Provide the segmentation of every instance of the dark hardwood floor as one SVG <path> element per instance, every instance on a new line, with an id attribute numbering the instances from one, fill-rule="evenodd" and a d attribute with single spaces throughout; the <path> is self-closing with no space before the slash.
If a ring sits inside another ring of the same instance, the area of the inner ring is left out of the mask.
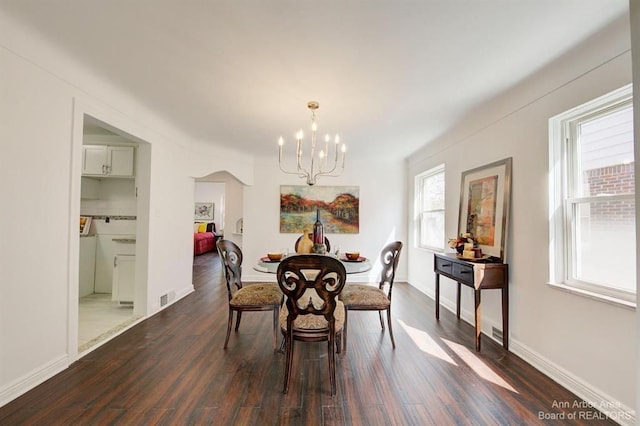
<path id="1" fill-rule="evenodd" d="M 270 312 L 245 312 L 239 333 L 232 332 L 228 350 L 223 350 L 227 317 L 227 297 L 217 254 L 205 254 L 194 259 L 195 292 L 90 353 L 61 373 L 0 409 L 0 425 L 179 425 L 194 424 L 239 425 L 451 425 L 616 424 L 610 421 L 594 419 L 598 411 L 573 408 L 578 398 L 488 338 L 483 339 L 482 353 L 474 352 L 474 329 L 444 310 L 438 323 L 434 318 L 434 302 L 406 283 L 395 283 L 392 310 L 397 348 L 393 351 L 387 334 L 381 332 L 376 312 L 355 312 L 349 315 L 349 351 L 337 356 L 337 395 L 331 397 L 327 368 L 326 343 L 300 343 L 295 346 L 293 372 L 289 393 L 283 396 L 284 355 L 273 351 Z M 587 418 L 568 420 L 572 413 Z"/>

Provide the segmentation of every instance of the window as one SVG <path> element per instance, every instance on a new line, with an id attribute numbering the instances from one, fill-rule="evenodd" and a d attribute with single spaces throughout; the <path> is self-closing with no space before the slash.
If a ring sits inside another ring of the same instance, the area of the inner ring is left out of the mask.
<path id="1" fill-rule="evenodd" d="M 586 294 L 634 306 L 636 289 L 635 205 L 632 88 L 628 86 L 552 118 L 550 122 L 550 234 L 551 240 L 550 261 L 551 283 Z"/>
<path id="2" fill-rule="evenodd" d="M 445 196 L 444 177 L 444 165 L 440 165 L 416 176 L 416 195 L 415 199 L 416 213 L 416 236 L 417 246 L 423 248 L 439 250 L 443 250 L 445 242 L 445 232 L 444 228 L 445 210 L 444 200 Z"/>

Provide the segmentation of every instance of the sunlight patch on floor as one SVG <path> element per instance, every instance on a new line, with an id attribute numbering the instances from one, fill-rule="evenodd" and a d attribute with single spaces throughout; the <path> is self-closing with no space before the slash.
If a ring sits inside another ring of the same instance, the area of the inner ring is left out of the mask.
<path id="1" fill-rule="evenodd" d="M 403 320 L 398 320 L 402 327 L 420 350 L 430 355 L 443 360 L 455 366 L 458 366 L 455 362 L 435 340 L 427 333 L 414 327 L 407 325 Z"/>
<path id="2" fill-rule="evenodd" d="M 441 339 L 468 365 L 472 368 L 472 370 L 482 378 L 488 381 L 515 393 L 519 393 L 496 373 L 465 346 L 459 344 L 446 339 Z"/>

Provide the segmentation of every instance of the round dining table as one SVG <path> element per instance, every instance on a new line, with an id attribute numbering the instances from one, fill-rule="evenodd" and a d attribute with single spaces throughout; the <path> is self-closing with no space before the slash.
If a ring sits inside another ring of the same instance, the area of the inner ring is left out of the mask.
<path id="1" fill-rule="evenodd" d="M 372 267 L 371 261 L 367 258 L 361 258 L 355 261 L 349 260 L 342 256 L 338 258 L 344 265 L 347 274 L 355 274 L 369 271 Z M 272 261 L 265 257 L 263 257 L 252 267 L 256 271 L 266 273 L 271 273 L 276 274 L 280 261 Z M 331 256 L 336 257 L 333 255 L 324 255 L 318 254 L 318 256 Z M 293 254 L 289 256 L 296 256 Z"/>

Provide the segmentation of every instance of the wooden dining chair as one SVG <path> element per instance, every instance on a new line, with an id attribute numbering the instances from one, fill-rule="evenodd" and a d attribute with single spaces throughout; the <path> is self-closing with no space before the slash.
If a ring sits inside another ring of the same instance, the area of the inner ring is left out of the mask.
<path id="1" fill-rule="evenodd" d="M 341 262 L 333 257 L 309 254 L 302 254 L 289 257 L 280 263 L 277 272 L 277 282 L 287 301 L 280 314 L 280 326 L 285 337 L 286 363 L 283 393 L 287 394 L 291 375 L 294 345 L 295 341 L 309 342 L 328 341 L 328 366 L 332 396 L 336 394 L 335 351 L 339 352 L 341 347 L 341 333 L 344 322 L 344 304 L 337 299 L 346 282 L 346 271 Z"/>
<path id="2" fill-rule="evenodd" d="M 329 239 L 325 236 L 324 238 L 324 242 L 326 247 L 327 254 L 331 252 L 331 247 Z M 294 250 L 297 252 L 300 241 L 302 238 L 302 236 L 299 236 L 294 245 Z M 311 233 L 309 233 L 309 238 L 312 239 L 313 239 L 313 237 Z"/>
<path id="3" fill-rule="evenodd" d="M 381 327 L 384 332 L 385 325 L 382 316 L 382 311 L 386 311 L 389 333 L 393 348 L 395 349 L 395 342 L 392 329 L 391 312 L 391 301 L 394 279 L 401 250 L 403 245 L 401 241 L 396 241 L 385 246 L 381 252 L 380 259 L 382 266 L 381 277 L 379 283 L 375 284 L 348 284 L 340 295 L 340 300 L 344 303 L 345 309 L 345 316 L 343 344 L 346 352 L 347 341 L 348 311 L 378 311 Z"/>
<path id="4" fill-rule="evenodd" d="M 243 254 L 240 248 L 230 240 L 220 239 L 216 244 L 219 255 L 224 268 L 225 279 L 228 293 L 228 306 L 229 312 L 226 337 L 223 348 L 227 348 L 233 321 L 233 314 L 236 313 L 236 320 L 235 331 L 238 332 L 243 312 L 250 311 L 273 311 L 273 340 L 274 348 L 277 348 L 278 326 L 279 311 L 283 301 L 283 294 L 276 283 L 260 283 L 243 285 L 241 278 Z"/>

